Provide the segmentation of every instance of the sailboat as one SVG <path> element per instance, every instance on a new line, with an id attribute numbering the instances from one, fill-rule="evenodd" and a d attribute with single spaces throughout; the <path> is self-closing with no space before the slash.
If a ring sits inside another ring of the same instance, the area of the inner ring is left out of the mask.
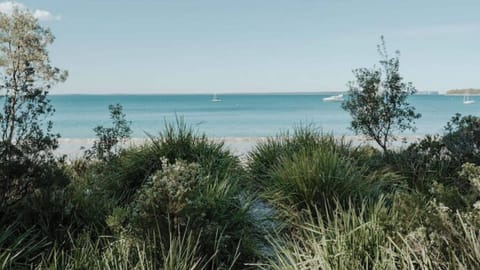
<path id="1" fill-rule="evenodd" d="M 464 97 L 463 104 L 467 105 L 475 103 L 476 102 L 472 99 L 470 99 L 470 96 L 466 95 Z"/>
<path id="2" fill-rule="evenodd" d="M 218 98 L 216 94 L 214 94 L 211 100 L 213 102 L 218 102 L 223 101 L 219 98 Z"/>

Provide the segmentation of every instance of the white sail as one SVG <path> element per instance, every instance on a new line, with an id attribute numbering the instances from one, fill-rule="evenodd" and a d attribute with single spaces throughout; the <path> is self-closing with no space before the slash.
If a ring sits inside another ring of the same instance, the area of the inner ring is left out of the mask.
<path id="1" fill-rule="evenodd" d="M 214 102 L 218 102 L 223 101 L 219 98 L 218 98 L 216 94 L 214 94 L 211 101 Z"/>

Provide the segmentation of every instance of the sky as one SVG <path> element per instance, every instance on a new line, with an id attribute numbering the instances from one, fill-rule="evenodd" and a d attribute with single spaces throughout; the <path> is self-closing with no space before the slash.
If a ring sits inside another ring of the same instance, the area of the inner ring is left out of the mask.
<path id="1" fill-rule="evenodd" d="M 400 73 L 420 91 L 441 91 L 462 88 L 480 88 L 480 0 L 404 0 L 400 1 L 384 0 L 177 0 L 89 0 L 76 1 L 56 0 L 23 0 L 19 2 L 0 2 L 0 11 L 5 12 L 14 4 L 30 9 L 43 25 L 50 27 L 56 38 L 50 49 L 50 57 L 53 65 L 69 71 L 69 78 L 50 92 L 60 94 L 93 94 L 200 93 L 261 92 L 309 92 L 346 90 L 348 81 L 353 79 L 352 69 L 377 65 L 379 58 L 376 46 L 384 34 L 389 52 L 400 51 Z"/>

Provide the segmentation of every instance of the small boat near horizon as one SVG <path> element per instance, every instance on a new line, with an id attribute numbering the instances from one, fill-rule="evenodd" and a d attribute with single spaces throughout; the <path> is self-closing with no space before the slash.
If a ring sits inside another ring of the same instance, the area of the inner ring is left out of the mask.
<path id="1" fill-rule="evenodd" d="M 213 102 L 220 102 L 223 101 L 219 98 L 218 98 L 216 94 L 214 94 L 211 100 Z"/>
<path id="2" fill-rule="evenodd" d="M 475 102 L 472 98 L 471 100 L 469 95 L 465 95 L 464 97 L 463 104 L 467 105 L 475 103 Z"/>
<path id="3" fill-rule="evenodd" d="M 336 95 L 324 98 L 323 99 L 324 102 L 342 102 L 344 100 L 343 95 L 344 94 L 338 94 L 340 95 Z"/>

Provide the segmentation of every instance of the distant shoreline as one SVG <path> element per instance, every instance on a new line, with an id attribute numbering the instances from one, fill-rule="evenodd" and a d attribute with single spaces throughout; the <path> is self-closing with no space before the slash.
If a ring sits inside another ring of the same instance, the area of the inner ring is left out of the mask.
<path id="1" fill-rule="evenodd" d="M 480 89 L 476 89 L 470 88 L 472 89 L 456 89 L 448 90 L 446 93 L 446 95 L 451 96 L 460 96 L 464 95 L 479 96 L 480 94 Z"/>

